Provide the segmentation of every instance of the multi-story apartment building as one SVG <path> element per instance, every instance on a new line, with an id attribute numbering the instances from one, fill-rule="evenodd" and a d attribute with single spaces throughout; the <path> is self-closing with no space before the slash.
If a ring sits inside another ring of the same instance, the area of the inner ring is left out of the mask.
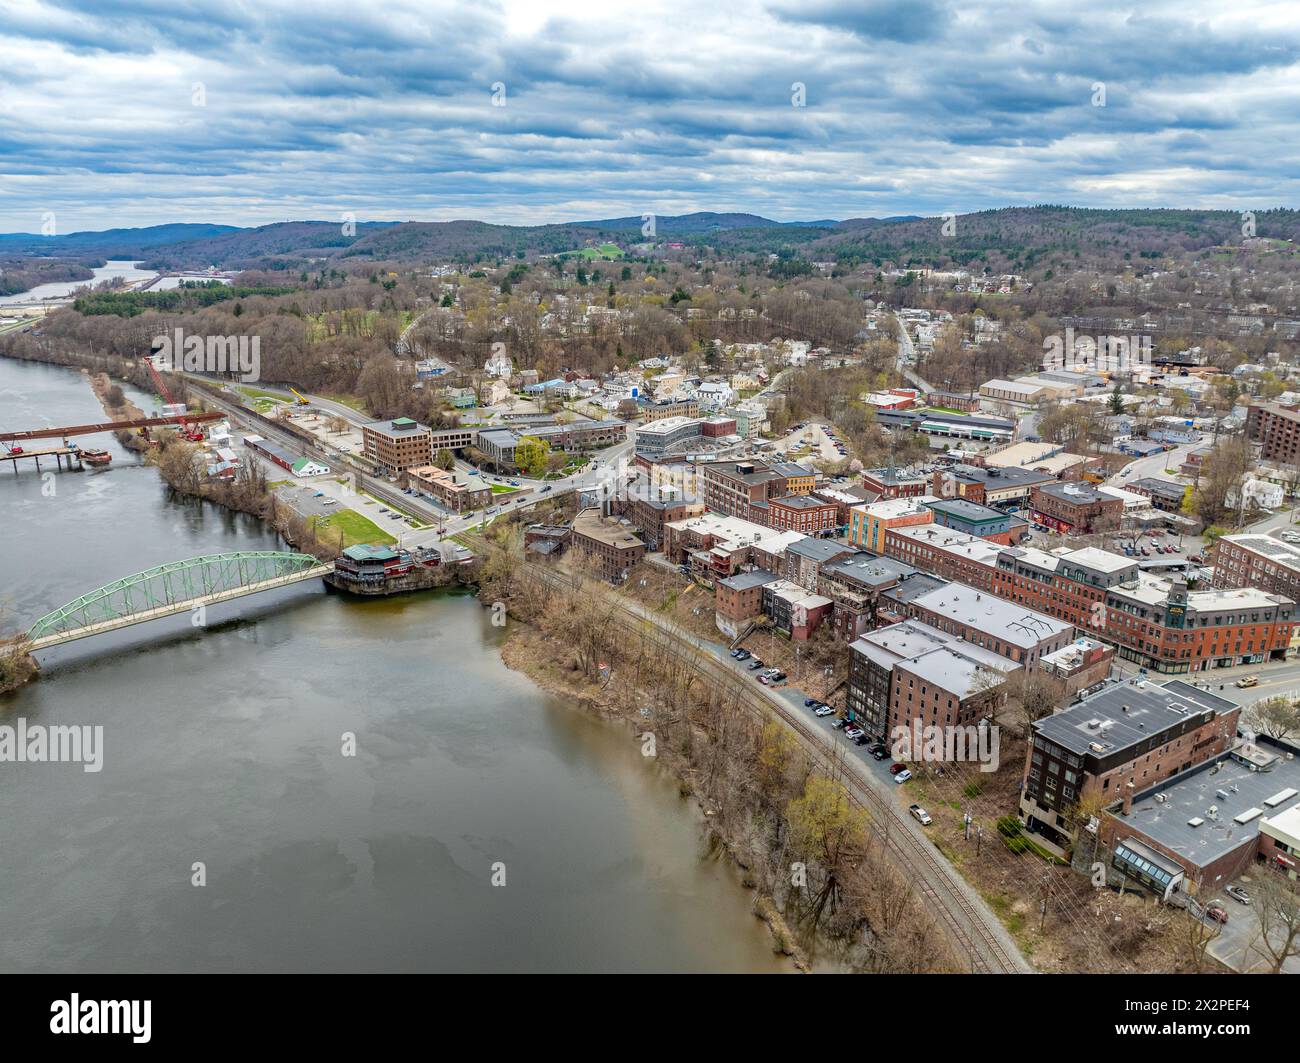
<path id="1" fill-rule="evenodd" d="M 1253 587 L 1300 602 L 1300 547 L 1268 535 L 1243 534 L 1220 537 L 1214 547 L 1213 586 L 1222 588 Z"/>
<path id="2" fill-rule="evenodd" d="M 675 449 L 680 450 L 683 443 L 690 440 L 698 440 L 702 434 L 704 422 L 697 419 L 678 416 L 660 418 L 650 423 L 637 427 L 635 431 L 635 449 L 638 454 L 650 455 L 663 453 Z"/>
<path id="3" fill-rule="evenodd" d="M 934 522 L 934 515 L 929 506 L 932 496 L 916 495 L 881 500 L 876 502 L 854 506 L 849 511 L 848 539 L 854 545 L 878 554 L 884 552 L 886 532 L 891 528 L 912 527 Z"/>
<path id="4" fill-rule="evenodd" d="M 908 615 L 940 630 L 987 649 L 1022 666 L 1028 671 L 1034 672 L 1041 658 L 1071 644 L 1076 636 L 1073 625 L 959 583 L 950 583 L 942 588 L 912 599 L 905 608 Z"/>
<path id="5" fill-rule="evenodd" d="M 635 492 L 625 499 L 613 501 L 613 505 L 618 514 L 627 518 L 641 534 L 649 550 L 658 551 L 664 541 L 664 528 L 668 523 L 687 520 L 704 513 L 705 509 L 703 502 L 688 501 L 680 497 L 659 494 L 652 487 L 644 491 Z"/>
<path id="6" fill-rule="evenodd" d="M 385 474 L 395 475 L 411 468 L 430 465 L 433 458 L 431 429 L 409 418 L 401 417 L 386 421 L 370 422 L 362 426 L 364 456 Z"/>
<path id="7" fill-rule="evenodd" d="M 997 557 L 1007 548 L 983 539 L 931 524 L 922 526 L 890 529 L 886 532 L 884 554 L 913 567 L 948 580 L 958 581 L 984 591 L 992 590 Z"/>
<path id="8" fill-rule="evenodd" d="M 1190 591 L 1185 581 L 1164 579 L 1142 572 L 1135 560 L 1094 548 L 1049 553 L 1031 548 L 1011 548 L 998 555 L 992 589 L 999 596 L 1064 620 L 1115 646 L 1119 657 L 1155 671 L 1184 673 L 1285 658 L 1295 620 L 1295 601 L 1253 588 Z"/>
<path id="9" fill-rule="evenodd" d="M 763 610 L 774 629 L 788 635 L 795 641 L 803 641 L 810 637 L 831 612 L 832 604 L 829 600 L 787 580 L 778 580 L 765 584 L 762 589 Z"/>
<path id="10" fill-rule="evenodd" d="M 815 485 L 815 473 L 799 465 L 791 463 L 769 463 L 756 458 L 740 461 L 726 461 L 706 463 L 700 466 L 703 480 L 703 495 L 706 506 L 713 512 L 752 521 L 753 504 L 789 495 L 805 495 L 810 493 Z"/>
<path id="11" fill-rule="evenodd" d="M 984 648 L 972 645 L 920 621 L 909 620 L 864 634 L 851 645 L 846 704 L 849 714 L 874 739 L 887 740 L 897 727 L 911 728 L 918 719 L 922 726 L 946 726 L 971 723 L 992 711 L 1004 696 L 1001 688 L 1008 677 L 1019 671 L 1020 666 Z"/>
<path id="12" fill-rule="evenodd" d="M 761 616 L 763 611 L 763 588 L 767 585 L 778 581 L 778 577 L 762 569 L 755 569 L 717 580 L 715 584 L 715 625 L 730 638 L 735 638 L 749 621 Z"/>
<path id="13" fill-rule="evenodd" d="M 903 472 L 888 468 L 879 468 L 863 471 L 862 476 L 862 485 L 869 490 L 875 492 L 879 499 L 890 499 L 919 496 L 928 493 L 930 487 L 926 476 L 918 473 Z"/>
<path id="14" fill-rule="evenodd" d="M 1027 522 L 1009 513 L 973 502 L 963 498 L 936 498 L 925 503 L 932 513 L 934 523 L 958 532 L 1005 545 L 1011 545 L 1019 540 L 1027 529 Z"/>
<path id="15" fill-rule="evenodd" d="M 751 507 L 750 519 L 778 531 L 796 531 L 809 536 L 820 536 L 833 534 L 837 526 L 837 508 L 835 504 L 807 495 L 789 495 L 762 502 L 755 502 Z"/>
<path id="16" fill-rule="evenodd" d="M 828 564 L 854 554 L 853 547 L 829 540 L 805 537 L 790 544 L 785 550 L 779 574 L 785 579 L 798 584 L 810 592 L 817 592 L 821 570 Z"/>
<path id="17" fill-rule="evenodd" d="M 1051 530 L 1070 535 L 1088 534 L 1119 529 L 1125 503 L 1121 498 L 1099 492 L 1095 486 L 1087 482 L 1066 481 L 1036 485 L 1030 493 L 1030 520 Z"/>
<path id="18" fill-rule="evenodd" d="M 1019 813 L 1027 828 L 1061 854 L 1073 846 L 1080 828 L 1079 806 L 1094 807 L 1118 800 L 1127 809 L 1136 794 L 1224 753 L 1234 742 L 1240 707 L 1179 679 L 1160 685 L 1144 681 L 1115 684 L 1062 711 L 1034 723 L 1024 766 Z"/>
<path id="19" fill-rule="evenodd" d="M 1248 410 L 1246 428 L 1247 438 L 1261 446 L 1261 457 L 1265 460 L 1294 465 L 1300 463 L 1300 411 L 1297 407 L 1271 402 L 1252 404 Z"/>
<path id="20" fill-rule="evenodd" d="M 895 560 L 863 552 L 856 552 L 821 565 L 816 591 L 833 602 L 832 620 L 835 637 L 850 642 L 877 626 L 877 605 L 883 592 L 898 586 L 900 581 L 915 573 L 914 569 Z"/>
<path id="21" fill-rule="evenodd" d="M 698 419 L 700 415 L 700 405 L 697 399 L 684 399 L 650 403 L 641 407 L 639 413 L 645 423 L 652 423 L 666 418 L 677 417 L 691 419 Z"/>
<path id="22" fill-rule="evenodd" d="M 580 511 L 574 518 L 569 549 L 587 559 L 605 581 L 617 583 L 626 579 L 627 573 L 646 552 L 646 545 L 636 534 L 630 524 L 617 518 L 603 516 L 599 509 L 593 507 Z"/>

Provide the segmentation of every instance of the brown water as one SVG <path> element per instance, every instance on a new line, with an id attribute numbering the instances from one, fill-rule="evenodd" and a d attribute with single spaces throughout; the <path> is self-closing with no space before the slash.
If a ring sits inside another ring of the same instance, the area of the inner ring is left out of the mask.
<path id="1" fill-rule="evenodd" d="M 91 774 L 72 764 L 0 764 L 0 969 L 78 971 L 381 970 L 784 971 L 733 870 L 703 854 L 698 816 L 669 780 L 642 759 L 634 736 L 549 696 L 499 661 L 500 632 L 473 598 L 453 593 L 356 602 L 309 583 L 212 608 L 202 629 L 180 616 L 43 653 L 43 678 L 0 701 L 0 723 L 103 725 L 104 770 Z M 115 454 L 111 470 L 41 476 L 0 463 L 0 515 L 7 535 L 0 557 L 0 594 L 10 619 L 26 623 L 100 584 L 162 562 L 215 552 L 282 547 L 259 522 L 169 494 L 155 474 L 106 437 L 93 438 Z M 0 426 L 79 423 L 101 415 L 84 377 L 67 370 L 0 360 Z M 343 733 L 356 734 L 357 756 L 341 755 Z M 190 884 L 195 862 L 206 865 L 206 886 Z M 491 884 L 500 864 L 506 884 Z"/>

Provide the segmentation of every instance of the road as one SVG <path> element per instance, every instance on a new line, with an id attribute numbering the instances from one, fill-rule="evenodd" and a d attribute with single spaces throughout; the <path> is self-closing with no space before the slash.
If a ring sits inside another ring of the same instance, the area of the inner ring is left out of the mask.
<path id="1" fill-rule="evenodd" d="M 681 658 L 702 675 L 710 675 L 736 695 L 737 702 L 764 716 L 775 715 L 790 728 L 813 757 L 842 772 L 851 798 L 868 812 L 873 831 L 907 873 L 908 880 L 927 902 L 938 923 L 948 931 L 959 955 L 967 958 L 974 973 L 1031 973 L 1033 969 L 1021 954 L 1013 938 L 978 894 L 941 855 L 919 825 L 899 807 L 896 789 L 868 769 L 859 748 L 851 745 L 835 732 L 819 730 L 802 710 L 802 692 L 790 687 L 778 692 L 759 685 L 743 667 L 727 655 L 724 646 L 678 630 L 668 620 L 653 611 L 603 588 L 583 587 L 584 591 L 598 590 L 616 610 L 610 617 L 654 644 L 657 651 Z M 557 571 L 525 565 L 525 572 L 552 585 L 572 589 L 576 584 Z"/>
<path id="2" fill-rule="evenodd" d="M 308 487 L 374 521 L 397 538 L 401 547 L 436 546 L 496 516 L 481 512 L 454 515 L 416 495 L 406 495 L 398 486 L 358 470 L 337 468 L 337 459 L 291 432 L 250 417 L 247 411 L 231 396 L 213 395 L 214 381 L 200 377 L 205 385 L 204 398 L 232 418 L 295 452 L 306 454 L 335 467 L 336 472 L 354 471 L 362 476 L 361 490 L 381 502 L 432 526 L 425 529 L 411 529 L 402 522 L 389 529 L 382 523 L 386 515 L 370 510 L 349 483 L 341 484 L 333 477 L 296 478 L 277 469 L 278 478 L 291 480 L 300 487 Z M 499 513 L 530 509 L 538 503 L 576 490 L 612 492 L 631 475 L 630 456 L 635 440 L 630 436 L 623 442 L 596 453 L 591 463 L 583 470 L 565 478 L 545 482 L 516 476 L 522 493 L 509 502 L 495 503 Z M 355 424 L 365 423 L 370 419 L 348 406 L 303 393 L 313 404 L 337 413 Z M 456 466 L 467 474 L 474 468 L 460 459 Z M 258 384 L 260 390 L 290 395 Z M 451 544 L 441 547 L 445 557 Z"/>
<path id="3" fill-rule="evenodd" d="M 916 360 L 915 348 L 904 322 L 895 314 L 894 318 L 898 329 L 898 351 L 897 368 L 901 375 L 928 398 L 935 390 L 915 372 Z"/>
<path id="4" fill-rule="evenodd" d="M 1199 442 L 1179 446 L 1174 449 L 1142 458 L 1136 458 L 1106 481 L 1112 487 L 1123 488 L 1134 480 L 1146 477 L 1154 477 L 1165 480 L 1172 478 L 1184 483 L 1189 481 L 1178 472 L 1190 451 L 1204 445 Z M 1166 473 L 1166 469 L 1173 469 L 1176 473 L 1172 476 Z"/>

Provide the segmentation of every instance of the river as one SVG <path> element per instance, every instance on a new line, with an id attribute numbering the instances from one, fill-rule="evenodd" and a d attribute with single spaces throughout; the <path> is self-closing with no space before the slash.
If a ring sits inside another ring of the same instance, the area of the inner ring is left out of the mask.
<path id="1" fill-rule="evenodd" d="M 104 266 L 91 269 L 94 277 L 88 280 L 57 282 L 39 285 L 27 291 L 0 297 L 0 307 L 33 304 L 65 299 L 79 288 L 94 285 L 117 278 L 129 282 L 146 280 L 157 275 L 154 271 L 138 269 L 135 262 L 127 260 L 107 260 Z"/>
<path id="2" fill-rule="evenodd" d="M 357 602 L 306 584 L 209 609 L 204 628 L 180 616 L 45 652 L 41 679 L 0 700 L 0 725 L 103 725 L 103 769 L 96 774 L 73 764 L 0 763 L 0 969 L 8 971 L 782 971 L 790 966 L 776 957 L 733 868 L 704 854 L 698 814 L 666 776 L 645 762 L 631 733 L 547 694 L 502 664 L 490 613 L 463 592 Z M 0 461 L 0 509 L 7 535 L 0 561 L 0 596 L 9 621 L 26 623 L 100 584 L 162 562 L 213 552 L 283 547 L 259 521 L 171 495 L 151 470 L 104 435 L 93 440 L 115 454 L 110 470 L 42 474 Z M 102 415 L 84 376 L 67 369 L 0 359 L 0 425 L 16 427 L 93 421 Z M 341 755 L 343 733 L 356 734 L 357 756 Z M 195 864 L 203 864 L 207 884 L 192 885 Z"/>

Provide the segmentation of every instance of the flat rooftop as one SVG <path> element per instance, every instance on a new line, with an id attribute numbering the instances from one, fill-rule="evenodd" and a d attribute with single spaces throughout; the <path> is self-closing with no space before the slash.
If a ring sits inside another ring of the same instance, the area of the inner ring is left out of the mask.
<path id="1" fill-rule="evenodd" d="M 597 541 L 609 546 L 620 549 L 644 545 L 642 541 L 631 525 L 615 518 L 607 518 L 602 516 L 599 509 L 591 508 L 580 512 L 574 517 L 573 528 L 575 533 Z"/>
<path id="2" fill-rule="evenodd" d="M 1261 741 L 1253 750 L 1235 751 L 1150 790 L 1134 800 L 1129 816 L 1116 815 L 1117 822 L 1129 826 L 1199 868 L 1255 840 L 1262 818 L 1294 813 L 1300 791 L 1300 759 L 1287 760 L 1285 749 Z M 1260 765 L 1259 752 L 1265 752 L 1264 765 Z M 1295 792 L 1288 798 L 1281 797 L 1289 790 Z M 1268 803 L 1283 798 L 1272 806 Z"/>
<path id="3" fill-rule="evenodd" d="M 756 569 L 751 571 L 739 573 L 734 576 L 719 580 L 718 584 L 734 591 L 741 591 L 763 586 L 777 581 L 778 577 L 763 569 Z"/>
<path id="4" fill-rule="evenodd" d="M 998 555 L 1007 548 L 978 537 L 933 524 L 890 529 L 890 534 L 914 540 L 918 543 L 972 559 L 987 564 L 994 564 Z"/>
<path id="5" fill-rule="evenodd" d="M 851 652 L 857 653 L 887 668 L 891 668 L 899 660 L 910 659 L 954 641 L 956 637 L 917 620 L 907 620 L 865 634 L 851 644 Z"/>
<path id="6" fill-rule="evenodd" d="M 962 699 L 989 689 L 990 683 L 1020 670 L 1020 665 L 995 653 L 960 639 L 946 645 L 935 648 L 914 658 L 899 662 L 899 666 L 923 681 L 951 693 Z"/>
<path id="7" fill-rule="evenodd" d="M 1133 680 L 1109 686 L 1082 701 L 1036 723 L 1033 728 L 1036 733 L 1076 754 L 1106 757 L 1146 741 L 1187 718 L 1206 713 L 1222 714 L 1236 708 L 1235 703 L 1180 680 L 1172 680 L 1163 685 Z M 1103 748 L 1094 751 L 1093 744 Z"/>
<path id="8" fill-rule="evenodd" d="M 951 583 L 945 587 L 914 599 L 914 605 L 967 625 L 997 640 L 1029 650 L 1045 641 L 1073 631 L 1073 625 L 960 583 Z"/>

